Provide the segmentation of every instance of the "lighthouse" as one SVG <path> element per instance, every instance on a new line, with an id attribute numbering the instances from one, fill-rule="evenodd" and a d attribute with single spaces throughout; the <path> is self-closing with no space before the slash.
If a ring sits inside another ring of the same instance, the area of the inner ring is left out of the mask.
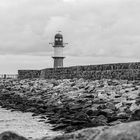
<path id="1" fill-rule="evenodd" d="M 63 61 L 65 57 L 63 55 L 63 49 L 64 47 L 63 38 L 62 34 L 58 33 L 57 33 L 54 38 L 53 49 L 54 47 L 54 54 L 52 58 L 54 59 L 54 68 L 59 68 L 63 67 Z"/>

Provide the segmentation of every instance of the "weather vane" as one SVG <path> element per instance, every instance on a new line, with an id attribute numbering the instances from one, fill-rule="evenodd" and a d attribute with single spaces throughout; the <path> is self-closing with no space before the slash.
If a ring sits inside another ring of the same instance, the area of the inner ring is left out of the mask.
<path id="1" fill-rule="evenodd" d="M 59 33 L 63 32 L 59 30 L 58 33 Z"/>

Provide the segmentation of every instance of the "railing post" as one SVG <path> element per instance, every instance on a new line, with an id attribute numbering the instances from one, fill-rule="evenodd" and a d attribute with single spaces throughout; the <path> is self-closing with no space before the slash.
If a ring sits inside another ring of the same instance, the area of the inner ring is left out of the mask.
<path id="1" fill-rule="evenodd" d="M 4 74 L 4 79 L 6 79 L 6 74 Z"/>
<path id="2" fill-rule="evenodd" d="M 3 79 L 8 79 L 6 78 L 14 79 L 18 78 L 18 74 L 0 74 L 0 78 Z"/>

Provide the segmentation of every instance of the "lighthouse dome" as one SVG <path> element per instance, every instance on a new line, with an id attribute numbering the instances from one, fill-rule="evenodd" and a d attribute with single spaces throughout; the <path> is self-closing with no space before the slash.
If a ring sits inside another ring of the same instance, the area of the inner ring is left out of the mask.
<path id="1" fill-rule="evenodd" d="M 63 38 L 62 34 L 58 33 L 56 34 L 54 40 L 55 38 L 55 46 L 59 46 L 57 45 L 61 46 L 59 45 L 63 46 Z"/>
<path id="2" fill-rule="evenodd" d="M 58 33 L 55 35 L 55 38 L 62 38 L 63 37 L 62 34 Z"/>

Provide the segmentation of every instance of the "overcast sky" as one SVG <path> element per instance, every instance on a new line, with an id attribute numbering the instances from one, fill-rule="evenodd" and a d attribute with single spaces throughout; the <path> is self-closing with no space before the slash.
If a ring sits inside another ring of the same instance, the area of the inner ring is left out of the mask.
<path id="1" fill-rule="evenodd" d="M 65 48 L 64 55 L 65 53 L 66 58 L 64 61 L 64 66 L 80 65 L 99 64 L 104 63 L 123 62 L 140 61 L 140 0 L 0 0 L 0 73 L 17 73 L 17 69 L 40 69 L 54 66 L 53 65 L 53 61 L 51 57 L 53 54 L 53 48 L 49 46 L 49 42 L 53 42 L 53 37 L 57 31 L 61 30 L 64 36 L 64 41 L 70 43 Z"/>

